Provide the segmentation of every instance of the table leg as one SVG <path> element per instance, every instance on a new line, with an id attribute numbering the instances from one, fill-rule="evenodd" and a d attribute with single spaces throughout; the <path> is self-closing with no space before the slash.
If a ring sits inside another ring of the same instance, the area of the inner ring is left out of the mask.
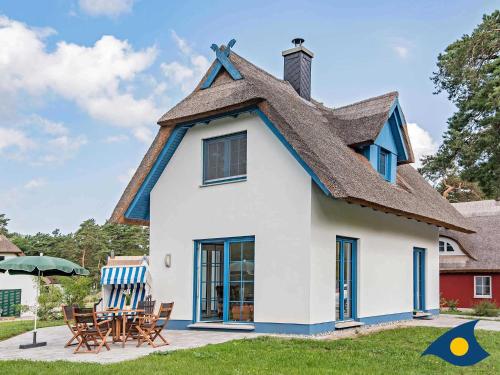
<path id="1" fill-rule="evenodd" d="M 122 347 L 125 347 L 126 335 L 126 326 L 127 318 L 124 314 L 122 317 L 122 326 L 123 330 L 122 335 Z"/>

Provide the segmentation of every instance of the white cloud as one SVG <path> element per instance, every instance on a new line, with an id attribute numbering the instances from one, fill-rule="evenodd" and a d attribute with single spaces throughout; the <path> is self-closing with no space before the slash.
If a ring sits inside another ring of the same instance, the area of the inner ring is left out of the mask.
<path id="1" fill-rule="evenodd" d="M 132 178 L 136 170 L 134 168 L 130 168 L 124 173 L 118 176 L 118 180 L 122 183 L 125 184 L 129 182 Z"/>
<path id="2" fill-rule="evenodd" d="M 127 135 L 123 134 L 118 134 L 120 135 L 110 136 L 106 137 L 103 141 L 105 143 L 120 143 L 129 140 L 129 138 Z"/>
<path id="3" fill-rule="evenodd" d="M 423 156 L 432 155 L 436 153 L 439 147 L 437 142 L 433 140 L 429 132 L 424 129 L 415 123 L 408 123 L 407 126 L 411 144 L 412 146 L 416 162 L 412 165 L 416 168 L 422 167 L 420 160 Z"/>
<path id="4" fill-rule="evenodd" d="M 172 84 L 180 87 L 183 92 L 186 93 L 190 92 L 195 86 L 209 67 L 210 63 L 205 56 L 195 53 L 189 45 L 186 40 L 179 37 L 173 30 L 171 34 L 179 49 L 182 54 L 183 62 L 176 61 L 161 64 L 161 68 L 168 81 Z"/>
<path id="5" fill-rule="evenodd" d="M 15 129 L 4 128 L 0 128 L 0 152 L 9 148 L 14 148 L 18 151 L 24 151 L 35 146 L 35 143 L 22 131 Z"/>
<path id="6" fill-rule="evenodd" d="M 403 59 L 407 58 L 407 57 L 409 53 L 409 48 L 405 46 L 399 45 L 393 45 L 392 47 L 394 51 L 399 57 Z"/>
<path id="7" fill-rule="evenodd" d="M 81 10 L 86 13 L 92 16 L 105 16 L 116 17 L 122 14 L 126 13 L 130 13 L 134 4 L 134 0 L 79 0 L 79 5 Z"/>
<path id="8" fill-rule="evenodd" d="M 27 124 L 33 124 L 40 127 L 43 133 L 57 136 L 58 135 L 63 135 L 68 134 L 69 130 L 65 125 L 59 122 L 52 121 L 46 118 L 40 116 L 36 114 L 32 114 L 27 120 Z"/>
<path id="9" fill-rule="evenodd" d="M 50 29 L 32 28 L 19 22 L 0 15 L 0 77 L 0 97 L 13 99 L 22 93 L 38 98 L 44 98 L 48 94 L 53 93 L 73 102 L 95 119 L 118 126 L 133 128 L 137 127 L 142 128 L 155 123 L 162 111 L 157 108 L 154 95 L 146 98 L 136 98 L 133 92 L 135 79 L 154 63 L 157 53 L 156 46 L 137 51 L 125 40 L 121 40 L 109 35 L 102 36 L 93 46 L 86 46 L 60 41 L 52 51 L 48 52 L 44 38 L 54 32 Z M 129 83 L 128 90 L 122 87 Z"/>
<path id="10" fill-rule="evenodd" d="M 153 133 L 150 128 L 142 127 L 140 128 L 135 128 L 133 131 L 135 137 L 139 140 L 147 144 L 149 144 L 153 141 L 154 137 Z"/>
<path id="11" fill-rule="evenodd" d="M 40 188 L 46 185 L 47 183 L 45 179 L 43 178 L 36 178 L 27 182 L 24 186 L 24 188 L 28 190 L 32 190 Z"/>

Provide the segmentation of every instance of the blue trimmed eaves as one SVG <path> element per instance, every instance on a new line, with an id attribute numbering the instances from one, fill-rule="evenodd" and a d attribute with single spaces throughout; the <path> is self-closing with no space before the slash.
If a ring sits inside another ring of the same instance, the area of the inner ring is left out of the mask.
<path id="1" fill-rule="evenodd" d="M 392 105 L 390 110 L 388 119 L 382 129 L 374 143 L 379 146 L 397 155 L 397 161 L 400 162 L 408 161 L 409 156 L 403 137 L 403 117 L 401 108 L 397 99 L 396 99 Z"/>
<path id="2" fill-rule="evenodd" d="M 310 167 L 305 162 L 279 131 L 276 127 L 262 111 L 256 107 L 252 107 L 229 112 L 201 119 L 195 122 L 178 124 L 172 132 L 152 167 L 125 213 L 125 218 L 132 220 L 142 220 L 149 221 L 150 217 L 150 194 L 155 185 L 174 154 L 189 128 L 197 124 L 203 123 L 208 124 L 212 121 L 220 118 L 232 116 L 235 117 L 242 113 L 248 112 L 257 114 L 279 140 L 311 177 L 312 179 L 326 195 L 330 195 L 329 191 Z"/>

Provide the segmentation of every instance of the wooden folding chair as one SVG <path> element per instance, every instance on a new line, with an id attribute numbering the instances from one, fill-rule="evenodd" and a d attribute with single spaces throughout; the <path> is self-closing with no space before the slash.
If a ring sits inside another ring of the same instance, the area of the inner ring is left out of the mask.
<path id="1" fill-rule="evenodd" d="M 63 319 L 65 323 L 68 327 L 72 335 L 71 339 L 64 345 L 65 348 L 69 346 L 76 345 L 80 342 L 79 334 L 77 328 L 75 321 L 74 323 L 73 309 L 76 305 L 71 306 L 65 305 L 61 305 L 63 315 Z M 77 343 L 73 344 L 73 343 L 77 339 Z"/>
<path id="2" fill-rule="evenodd" d="M 97 315 L 93 310 L 93 308 L 85 309 L 74 308 L 73 314 L 76 324 L 77 330 L 81 339 L 80 342 L 74 351 L 74 353 L 93 353 L 98 354 L 104 345 L 107 350 L 111 350 L 107 342 L 107 338 L 112 331 L 112 328 L 109 320 L 98 321 Z M 80 350 L 84 344 L 86 348 L 86 351 L 80 351 Z M 94 343 L 91 345 L 96 347 L 93 351 L 91 348 L 90 341 Z"/>
<path id="3" fill-rule="evenodd" d="M 171 303 L 161 303 L 158 315 L 145 315 L 139 318 L 139 324 L 137 325 L 138 335 L 138 347 L 142 345 L 145 341 L 154 348 L 161 346 L 168 345 L 168 341 L 161 334 L 162 330 L 166 328 L 172 312 L 174 303 L 170 302 Z M 159 345 L 155 344 L 156 338 L 159 338 L 164 342 Z"/>
<path id="4" fill-rule="evenodd" d="M 133 316 L 127 323 L 127 335 L 125 341 L 129 341 L 129 338 L 137 339 L 139 335 L 137 328 L 140 321 L 140 316 L 150 315 L 154 315 L 154 309 L 156 301 L 150 299 L 146 299 L 138 302 L 137 309 L 142 311 Z"/>

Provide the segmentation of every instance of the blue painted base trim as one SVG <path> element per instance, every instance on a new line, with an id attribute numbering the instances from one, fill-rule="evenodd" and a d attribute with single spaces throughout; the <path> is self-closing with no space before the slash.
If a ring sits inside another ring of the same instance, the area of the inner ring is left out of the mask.
<path id="1" fill-rule="evenodd" d="M 378 324 L 391 322 L 396 321 L 405 320 L 409 320 L 413 319 L 413 312 L 401 312 L 403 313 L 398 313 L 383 315 L 367 317 L 360 318 L 357 320 L 368 325 Z"/>
<path id="2" fill-rule="evenodd" d="M 438 309 L 429 309 L 424 311 L 433 315 L 438 315 L 440 314 L 440 310 Z"/>
<path id="3" fill-rule="evenodd" d="M 313 335 L 328 332 L 335 331 L 335 321 L 325 322 L 313 324 L 305 324 L 283 323 L 266 323 L 258 322 L 254 323 L 255 327 L 255 332 L 262 333 L 288 334 L 309 335 Z"/>
<path id="4" fill-rule="evenodd" d="M 190 320 L 169 320 L 168 324 L 167 325 L 167 329 L 178 330 L 184 330 L 188 329 L 188 325 L 192 324 L 192 321 Z"/>
<path id="5" fill-rule="evenodd" d="M 312 324 L 277 323 L 268 323 L 258 322 L 254 323 L 255 329 L 253 332 L 263 333 L 284 334 L 311 335 L 334 331 L 335 327 L 335 321 L 327 322 Z M 208 330 L 212 328 L 189 328 L 188 325 L 192 324 L 192 320 L 170 320 L 167 326 L 167 329 L 178 330 L 197 329 L 195 330 L 202 329 Z M 234 332 L 234 330 L 228 329 L 227 331 Z"/>

